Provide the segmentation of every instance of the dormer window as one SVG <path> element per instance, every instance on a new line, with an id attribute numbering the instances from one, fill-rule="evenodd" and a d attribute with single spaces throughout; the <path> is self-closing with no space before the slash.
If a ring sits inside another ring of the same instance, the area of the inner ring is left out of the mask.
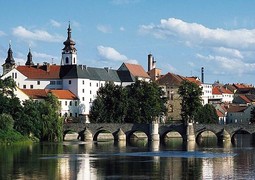
<path id="1" fill-rule="evenodd" d="M 66 58 L 65 61 L 66 59 L 66 64 L 69 64 L 69 58 L 67 56 Z"/>

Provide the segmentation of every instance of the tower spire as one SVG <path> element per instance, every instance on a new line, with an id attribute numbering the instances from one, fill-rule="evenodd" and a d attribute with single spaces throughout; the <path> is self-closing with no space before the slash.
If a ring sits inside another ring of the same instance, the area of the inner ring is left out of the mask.
<path id="1" fill-rule="evenodd" d="M 70 20 L 69 23 L 67 30 L 67 38 L 65 42 L 64 40 L 63 44 L 66 46 L 61 50 L 63 50 L 62 53 L 62 60 L 61 64 L 64 65 L 72 65 L 77 64 L 77 51 L 75 47 L 76 42 L 75 44 L 74 40 L 72 40 L 71 35 L 71 29 Z"/>
<path id="2" fill-rule="evenodd" d="M 29 51 L 27 56 L 27 60 L 25 64 L 25 65 L 30 66 L 34 65 L 33 60 L 32 62 L 32 57 L 31 48 L 29 48 Z"/>

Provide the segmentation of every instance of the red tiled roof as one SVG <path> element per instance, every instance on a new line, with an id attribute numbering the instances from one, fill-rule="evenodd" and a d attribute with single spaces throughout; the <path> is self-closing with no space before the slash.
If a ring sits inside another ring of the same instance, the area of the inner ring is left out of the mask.
<path id="1" fill-rule="evenodd" d="M 58 99 L 68 99 L 73 100 L 78 99 L 71 91 L 67 90 L 50 90 L 51 94 L 52 92 L 54 96 L 55 95 Z"/>
<path id="2" fill-rule="evenodd" d="M 217 112 L 218 117 L 224 117 L 224 116 L 223 112 L 222 112 L 218 110 L 216 110 L 216 114 Z"/>
<path id="3" fill-rule="evenodd" d="M 61 66 L 57 65 L 52 65 L 48 66 L 49 68 L 48 72 L 47 70 L 47 66 L 45 65 L 42 65 L 38 66 L 17 66 L 17 70 L 30 79 L 59 79 L 60 77 L 60 70 Z"/>
<path id="4" fill-rule="evenodd" d="M 23 92 L 33 99 L 42 99 L 46 98 L 48 93 L 52 93 L 54 95 L 59 99 L 66 99 L 73 100 L 78 99 L 71 91 L 67 90 L 56 90 L 40 89 L 21 89 Z"/>
<path id="5" fill-rule="evenodd" d="M 253 102 L 244 95 L 239 95 L 239 97 L 245 101 L 247 103 Z"/>
<path id="6" fill-rule="evenodd" d="M 161 85 L 167 85 L 180 86 L 182 81 L 184 80 L 184 76 L 183 78 L 182 76 L 171 73 L 168 73 L 164 75 L 159 78 L 156 82 Z"/>
<path id="7" fill-rule="evenodd" d="M 220 90 L 222 93 L 227 94 L 233 94 L 233 92 L 226 88 L 222 87 L 221 86 Z"/>
<path id="8" fill-rule="evenodd" d="M 222 94 L 218 87 L 213 87 L 212 90 L 212 94 L 222 95 L 220 94 Z"/>
<path id="9" fill-rule="evenodd" d="M 201 81 L 198 80 L 197 77 L 186 77 L 186 81 L 187 80 L 196 84 L 199 86 L 201 85 Z"/>
<path id="10" fill-rule="evenodd" d="M 150 77 L 146 72 L 141 65 L 135 64 L 124 63 L 124 64 L 133 76 L 137 77 L 150 78 Z"/>

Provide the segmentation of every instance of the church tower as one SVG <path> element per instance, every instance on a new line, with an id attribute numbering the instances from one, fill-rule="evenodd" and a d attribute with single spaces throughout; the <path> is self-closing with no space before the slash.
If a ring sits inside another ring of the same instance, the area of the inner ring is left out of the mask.
<path id="1" fill-rule="evenodd" d="M 15 69 L 15 61 L 13 57 L 13 53 L 11 48 L 11 44 L 9 44 L 9 48 L 7 57 L 4 64 L 2 65 L 3 67 L 3 75 L 7 73 L 13 69 L 14 67 Z"/>
<path id="2" fill-rule="evenodd" d="M 27 56 L 27 60 L 25 64 L 27 66 L 33 66 L 34 64 L 32 60 L 32 55 L 31 50 L 29 47 L 29 52 Z"/>
<path id="3" fill-rule="evenodd" d="M 68 30 L 68 36 L 65 42 L 62 43 L 66 46 L 62 49 L 62 56 L 61 65 L 76 65 L 77 63 L 77 51 L 75 47 L 75 43 L 71 38 L 71 31 L 70 24 L 69 22 L 69 26 L 67 30 Z"/>

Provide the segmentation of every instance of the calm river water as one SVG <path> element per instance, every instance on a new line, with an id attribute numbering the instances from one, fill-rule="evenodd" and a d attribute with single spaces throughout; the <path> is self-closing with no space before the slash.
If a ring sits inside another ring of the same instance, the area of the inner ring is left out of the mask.
<path id="1" fill-rule="evenodd" d="M 29 145 L 0 146 L 0 179 L 46 179 L 53 180 L 57 179 L 61 180 L 68 179 L 88 180 L 101 179 L 172 179 L 249 179 L 255 179 L 255 147 L 252 143 L 249 135 L 238 135 L 236 143 L 234 145 L 230 143 L 218 144 L 215 139 L 207 139 L 199 144 L 192 143 L 183 144 L 180 139 L 171 140 L 162 144 L 155 142 L 149 144 L 144 141 L 140 141 L 128 144 L 124 143 L 104 142 L 94 142 L 90 143 L 74 142 L 52 143 L 44 143 Z"/>

